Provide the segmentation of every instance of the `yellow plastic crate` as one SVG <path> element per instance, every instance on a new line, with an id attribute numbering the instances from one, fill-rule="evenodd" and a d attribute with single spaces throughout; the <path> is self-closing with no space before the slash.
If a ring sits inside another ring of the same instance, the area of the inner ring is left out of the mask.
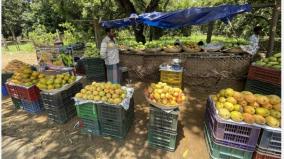
<path id="1" fill-rule="evenodd" d="M 182 72 L 168 71 L 161 70 L 160 73 L 160 81 L 163 82 L 167 83 L 167 84 L 181 88 L 182 82 Z"/>

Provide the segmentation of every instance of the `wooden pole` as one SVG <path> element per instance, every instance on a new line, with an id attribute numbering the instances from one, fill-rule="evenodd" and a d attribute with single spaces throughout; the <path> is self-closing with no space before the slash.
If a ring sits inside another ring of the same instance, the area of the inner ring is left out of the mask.
<path id="1" fill-rule="evenodd" d="M 270 28 L 269 44 L 268 47 L 268 56 L 271 56 L 274 50 L 274 45 L 276 32 L 278 17 L 279 19 L 280 9 L 280 5 L 278 2 L 278 4 L 274 6 L 273 10 L 271 23 Z"/>
<path id="2" fill-rule="evenodd" d="M 208 26 L 207 37 L 206 42 L 209 43 L 211 42 L 211 39 L 214 27 L 214 21 L 213 21 L 209 23 Z"/>

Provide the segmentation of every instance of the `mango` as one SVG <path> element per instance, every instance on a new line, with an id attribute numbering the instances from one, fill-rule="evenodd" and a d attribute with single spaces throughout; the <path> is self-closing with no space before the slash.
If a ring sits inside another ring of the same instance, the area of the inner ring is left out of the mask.
<path id="1" fill-rule="evenodd" d="M 281 118 L 281 113 L 277 111 L 272 109 L 271 111 L 270 109 L 270 114 L 271 116 L 276 118 L 279 119 Z"/>
<path id="2" fill-rule="evenodd" d="M 229 88 L 225 89 L 225 93 L 224 91 L 225 97 L 232 97 L 234 94 L 234 90 L 232 88 Z"/>
<path id="3" fill-rule="evenodd" d="M 260 107 L 260 105 L 256 102 L 252 103 L 249 103 L 249 105 L 255 108 Z"/>
<path id="4" fill-rule="evenodd" d="M 266 120 L 263 116 L 255 114 L 254 116 L 253 114 L 255 121 L 255 123 L 262 125 L 266 123 Z"/>
<path id="5" fill-rule="evenodd" d="M 279 104 L 276 104 L 272 106 L 274 110 L 281 112 L 281 103 L 277 103 Z"/>
<path id="6" fill-rule="evenodd" d="M 247 102 L 244 100 L 242 101 L 240 101 L 237 103 L 244 107 L 245 106 L 247 106 Z"/>
<path id="7" fill-rule="evenodd" d="M 265 118 L 266 120 L 266 124 L 272 127 L 277 128 L 281 125 L 280 124 L 279 121 L 275 118 L 271 116 L 269 116 Z"/>
<path id="8" fill-rule="evenodd" d="M 264 105 L 261 106 L 263 107 L 270 110 L 271 108 L 272 110 L 272 104 L 268 103 L 267 103 Z"/>
<path id="9" fill-rule="evenodd" d="M 230 111 L 233 111 L 234 109 L 234 105 L 232 103 L 226 102 L 224 104 L 224 108 L 225 108 Z"/>
<path id="10" fill-rule="evenodd" d="M 221 97 L 225 97 L 225 89 L 221 89 L 219 92 L 220 96 Z"/>
<path id="11" fill-rule="evenodd" d="M 239 122 L 243 121 L 243 117 L 242 113 L 241 113 L 237 111 L 232 111 L 231 114 L 231 119 L 234 121 Z"/>
<path id="12" fill-rule="evenodd" d="M 242 101 L 243 99 L 243 95 L 239 92 L 235 91 L 233 97 L 238 101 Z"/>
<path id="13" fill-rule="evenodd" d="M 218 110 L 218 115 L 222 118 L 226 120 L 230 119 L 230 113 L 227 109 L 223 108 L 222 108 Z"/>
<path id="14" fill-rule="evenodd" d="M 282 102 L 281 101 L 281 100 L 279 96 L 275 95 L 268 95 L 267 97 L 269 98 L 270 104 L 274 105 Z"/>
<path id="15" fill-rule="evenodd" d="M 266 117 L 270 115 L 270 113 L 268 109 L 260 107 L 259 107 L 255 109 L 255 113 L 258 115 L 260 115 L 264 117 Z"/>
<path id="16" fill-rule="evenodd" d="M 218 101 L 222 103 L 225 103 L 226 102 L 226 98 L 222 97 L 220 97 Z"/>
<path id="17" fill-rule="evenodd" d="M 245 113 L 252 114 L 252 115 L 255 114 L 255 110 L 254 107 L 250 106 L 245 106 L 243 109 Z"/>
<path id="18" fill-rule="evenodd" d="M 244 95 L 252 95 L 254 94 L 249 91 L 242 91 L 241 93 Z"/>
<path id="19" fill-rule="evenodd" d="M 236 99 L 232 97 L 229 97 L 225 100 L 228 102 L 233 104 L 237 104 L 237 100 Z"/>
<path id="20" fill-rule="evenodd" d="M 262 105 L 264 105 L 268 103 L 269 102 L 269 98 L 265 96 L 261 95 L 257 96 L 256 97 L 257 104 L 258 103 Z"/>
<path id="21" fill-rule="evenodd" d="M 241 112 L 242 110 L 242 106 L 238 104 L 234 104 L 234 111 L 238 111 Z"/>
<path id="22" fill-rule="evenodd" d="M 247 113 L 243 113 L 244 122 L 249 123 L 247 124 L 251 124 L 255 123 L 255 120 L 254 115 Z"/>
<path id="23" fill-rule="evenodd" d="M 218 101 L 215 105 L 217 110 L 221 109 L 219 108 L 224 108 L 224 107 L 223 103 L 219 102 Z"/>
<path id="24" fill-rule="evenodd" d="M 245 93 L 244 98 L 248 103 L 254 103 L 256 100 L 255 96 L 251 94 L 246 94 Z"/>

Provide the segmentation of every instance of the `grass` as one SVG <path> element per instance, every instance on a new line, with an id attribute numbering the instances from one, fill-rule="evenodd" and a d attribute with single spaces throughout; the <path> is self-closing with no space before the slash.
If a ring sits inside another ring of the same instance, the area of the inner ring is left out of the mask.
<path id="1" fill-rule="evenodd" d="M 19 44 L 18 47 L 19 45 L 19 49 L 16 47 L 18 46 L 14 44 L 8 45 L 7 48 L 6 48 L 2 46 L 1 50 L 3 54 L 4 53 L 8 53 L 12 54 L 14 53 L 29 52 L 35 52 L 35 49 L 32 43 L 22 43 L 24 44 Z"/>

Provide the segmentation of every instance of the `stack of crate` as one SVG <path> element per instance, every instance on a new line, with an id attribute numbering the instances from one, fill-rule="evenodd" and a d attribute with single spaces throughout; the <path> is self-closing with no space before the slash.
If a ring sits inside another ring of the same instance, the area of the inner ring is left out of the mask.
<path id="1" fill-rule="evenodd" d="M 101 82 L 105 82 L 106 80 L 106 73 L 105 63 L 103 59 L 99 58 L 85 58 L 81 59 L 81 61 L 83 64 L 84 69 L 88 80 L 92 81 Z"/>
<path id="2" fill-rule="evenodd" d="M 258 143 L 256 150 L 254 153 L 254 155 L 253 159 L 280 159 L 281 157 L 281 130 L 275 130 L 263 129 L 260 137 Z"/>
<path id="3" fill-rule="evenodd" d="M 123 107 L 119 106 L 111 105 L 102 103 L 97 105 L 98 114 L 100 127 L 101 133 L 103 136 L 107 136 L 119 139 L 121 139 L 125 138 L 133 122 L 134 118 L 134 101 L 132 97 L 129 104 L 129 107 L 126 111 Z"/>
<path id="4" fill-rule="evenodd" d="M 160 70 L 160 81 L 166 83 L 171 86 L 174 87 L 182 88 L 182 75 L 183 71 L 181 70 L 182 71 L 166 70 L 168 71 L 164 70 Z"/>
<path id="5" fill-rule="evenodd" d="M 260 128 L 252 125 L 235 123 L 223 120 L 218 117 L 215 110 L 214 103 L 209 96 L 207 103 L 205 118 L 205 137 L 208 148 L 211 158 L 233 158 L 248 159 L 252 158 L 254 152 L 256 148 L 257 143 L 260 132 Z"/>
<path id="6" fill-rule="evenodd" d="M 78 82 L 69 88 L 65 90 L 54 93 L 41 92 L 41 98 L 43 102 L 44 107 L 47 111 L 49 119 L 57 123 L 61 124 L 65 123 L 70 120 L 70 119 L 76 115 L 76 111 L 74 106 L 75 102 L 74 102 L 73 98 L 77 92 L 79 92 L 82 88 L 82 84 Z"/>
<path id="7" fill-rule="evenodd" d="M 281 72 L 282 71 L 269 68 L 265 68 L 265 67 L 251 65 L 249 69 L 247 83 L 246 82 L 246 87 L 245 89 L 250 91 L 254 93 L 264 94 L 266 95 L 275 94 L 279 96 L 281 96 Z"/>
<path id="8" fill-rule="evenodd" d="M 80 125 L 82 126 L 81 131 L 81 133 L 85 134 L 86 133 L 91 133 L 96 135 L 100 135 L 101 134 L 97 110 L 97 104 L 91 103 L 85 103 L 83 104 L 76 104 L 77 115 L 80 119 Z"/>
<path id="9" fill-rule="evenodd" d="M 40 98 L 40 91 L 35 85 L 30 87 L 27 87 L 15 85 L 8 83 L 6 83 L 6 87 L 13 102 L 16 109 L 17 108 L 22 107 L 24 110 L 30 113 L 35 114 L 42 112 L 44 110 L 41 99 Z"/>
<path id="10" fill-rule="evenodd" d="M 148 130 L 148 143 L 150 147 L 155 148 L 162 149 L 170 151 L 174 151 L 176 147 L 177 132 L 178 118 L 179 110 L 177 109 L 173 110 L 169 113 L 165 112 L 165 111 L 155 107 L 155 106 L 150 105 L 150 116 Z"/>

